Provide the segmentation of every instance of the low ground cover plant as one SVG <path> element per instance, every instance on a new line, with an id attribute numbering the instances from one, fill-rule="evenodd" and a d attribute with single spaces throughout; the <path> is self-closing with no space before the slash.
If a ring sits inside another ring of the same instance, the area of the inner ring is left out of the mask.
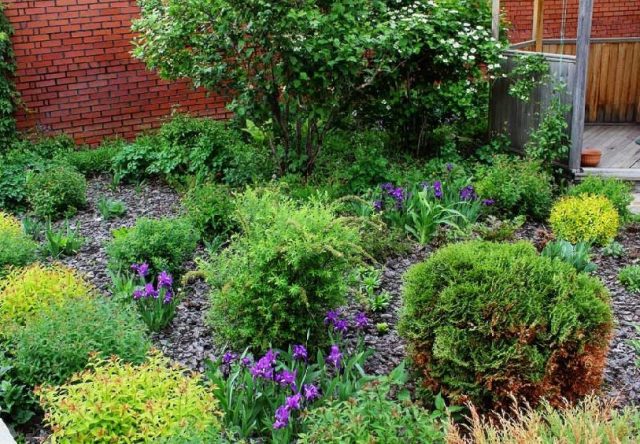
<path id="1" fill-rule="evenodd" d="M 630 265 L 623 268 L 620 272 L 618 277 L 621 283 L 630 291 L 636 293 L 640 293 L 640 265 Z"/>
<path id="2" fill-rule="evenodd" d="M 585 194 L 605 197 L 610 200 L 618 212 L 623 222 L 627 221 L 631 215 L 629 206 L 633 200 L 632 192 L 633 188 L 632 184 L 616 178 L 593 176 L 588 176 L 579 183 L 568 189 L 568 195 L 573 196 L 579 196 Z"/>
<path id="3" fill-rule="evenodd" d="M 585 242 L 600 245 L 605 245 L 613 241 L 618 232 L 620 219 L 617 211 L 611 202 L 605 197 L 586 194 L 581 194 L 577 196 L 570 196 L 562 198 L 553 205 L 549 221 L 554 233 L 558 238 L 566 240 L 572 243 Z"/>
<path id="4" fill-rule="evenodd" d="M 51 439 L 57 442 L 74 442 L 111 443 L 114 439 L 126 442 L 218 442 L 220 430 L 220 414 L 216 400 L 207 384 L 197 374 L 185 374 L 185 369 L 168 361 L 157 352 L 150 355 L 147 361 L 140 365 L 127 364 L 115 357 L 105 360 L 94 357 L 85 371 L 73 375 L 66 384 L 59 386 L 44 386 L 36 391 L 45 414 L 45 420 L 53 431 Z"/>
<path id="5" fill-rule="evenodd" d="M 242 234 L 236 235 L 229 247 L 200 265 L 212 287 L 209 323 L 222 338 L 239 348 L 247 345 L 263 350 L 271 346 L 284 347 L 291 343 L 302 342 L 309 331 L 311 346 L 322 341 L 322 333 L 318 328 L 326 311 L 337 307 L 344 302 L 346 293 L 346 275 L 362 254 L 357 230 L 336 215 L 333 207 L 318 200 L 299 204 L 272 189 L 254 190 L 249 189 L 237 199 L 236 217 Z"/>
<path id="6" fill-rule="evenodd" d="M 547 243 L 541 254 L 544 256 L 552 258 L 557 258 L 572 265 L 577 271 L 589 273 L 596 270 L 597 266 L 591 261 L 590 254 L 591 247 L 588 243 L 581 242 L 575 245 L 563 240 L 558 240 Z"/>
<path id="7" fill-rule="evenodd" d="M 124 147 L 124 141 L 116 139 L 104 141 L 98 148 L 87 148 L 74 150 L 61 156 L 61 161 L 71 166 L 84 175 L 89 177 L 111 172 L 114 158 Z"/>
<path id="8" fill-rule="evenodd" d="M 86 205 L 86 189 L 87 185 L 85 177 L 73 168 L 63 165 L 59 165 L 29 176 L 27 182 L 27 198 L 34 214 L 43 219 L 50 218 L 55 219 L 65 216 L 71 216 Z"/>
<path id="9" fill-rule="evenodd" d="M 119 200 L 111 199 L 101 196 L 98 200 L 96 207 L 99 213 L 104 220 L 108 220 L 121 217 L 125 215 L 127 210 L 125 203 Z"/>
<path id="10" fill-rule="evenodd" d="M 53 258 L 58 258 L 62 256 L 71 256 L 77 254 L 84 244 L 85 240 L 79 233 L 79 227 L 72 228 L 67 220 L 64 225 L 57 229 L 53 227 L 49 220 L 44 227 L 44 236 L 43 251 L 49 256 Z"/>
<path id="11" fill-rule="evenodd" d="M 18 219 L 11 215 L 0 211 L 0 279 L 9 271 L 9 267 L 21 267 L 29 264 L 36 260 L 37 244 L 24 231 L 22 225 Z"/>
<path id="12" fill-rule="evenodd" d="M 609 257 L 620 258 L 625 255 L 625 249 L 623 245 L 617 241 L 613 241 L 606 245 L 602 249 L 602 255 Z"/>
<path id="13" fill-rule="evenodd" d="M 424 388 L 433 393 L 441 391 L 454 403 L 470 401 L 481 409 L 506 407 L 511 403 L 511 396 L 524 396 L 533 406 L 543 397 L 556 404 L 565 398 L 571 401 L 578 399 L 600 386 L 612 323 L 612 313 L 607 290 L 597 279 L 576 271 L 571 265 L 540 256 L 530 243 L 502 244 L 478 241 L 447 246 L 437 251 L 426 261 L 414 266 L 407 272 L 400 332 L 409 342 L 410 356 L 422 375 Z"/>
<path id="14" fill-rule="evenodd" d="M 175 276 L 180 275 L 185 262 L 191 255 L 195 251 L 199 237 L 195 229 L 186 218 L 167 218 L 159 219 L 139 218 L 134 227 L 117 229 L 113 233 L 113 238 L 106 247 L 109 258 L 109 269 L 115 273 L 129 271 L 132 264 L 148 263 L 149 267 L 149 273 L 156 274 L 165 271 Z"/>
<path id="15" fill-rule="evenodd" d="M 25 268 L 12 270 L 4 280 L 0 280 L 0 324 L 4 327 L 0 331 L 0 336 L 4 336 L 16 328 L 24 325 L 43 311 L 47 311 L 58 305 L 77 298 L 89 298 L 95 289 L 73 270 L 62 265 L 46 266 L 37 263 Z"/>

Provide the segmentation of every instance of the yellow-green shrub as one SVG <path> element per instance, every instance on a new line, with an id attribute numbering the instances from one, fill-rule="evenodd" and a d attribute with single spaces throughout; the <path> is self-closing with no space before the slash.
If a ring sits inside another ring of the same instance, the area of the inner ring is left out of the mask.
<path id="1" fill-rule="evenodd" d="M 45 387 L 37 390 L 41 405 L 45 411 L 45 420 L 53 431 L 51 441 L 58 443 L 153 443 L 168 440 L 172 442 L 215 442 L 220 429 L 220 414 L 211 387 L 207 387 L 199 375 L 185 375 L 185 368 L 172 364 L 158 352 L 153 352 L 146 363 L 140 365 L 124 364 L 116 357 L 106 360 L 93 359 L 85 371 L 75 374 L 65 385 L 58 387 Z"/>
<path id="2" fill-rule="evenodd" d="M 13 327 L 23 325 L 40 311 L 73 298 L 88 297 L 94 288 L 82 279 L 74 270 L 60 265 L 48 267 L 38 264 L 34 264 L 26 268 L 12 270 L 0 284 L 0 337 Z"/>
<path id="3" fill-rule="evenodd" d="M 13 235 L 18 235 L 22 233 L 22 228 L 20 223 L 17 218 L 7 213 L 0 211 L 0 232 L 4 234 Z"/>
<path id="4" fill-rule="evenodd" d="M 586 194 L 576 196 L 564 197 L 555 203 L 551 211 L 550 222 L 554 233 L 557 237 L 575 244 L 579 242 L 590 242 L 602 245 L 607 244 L 615 238 L 620 224 L 619 215 L 612 203 L 606 197 Z"/>
<path id="5" fill-rule="evenodd" d="M 21 267 L 33 262 L 36 259 L 37 245 L 31 238 L 24 233 L 20 221 L 12 215 L 0 211 L 0 278 L 9 271 L 9 267 Z"/>

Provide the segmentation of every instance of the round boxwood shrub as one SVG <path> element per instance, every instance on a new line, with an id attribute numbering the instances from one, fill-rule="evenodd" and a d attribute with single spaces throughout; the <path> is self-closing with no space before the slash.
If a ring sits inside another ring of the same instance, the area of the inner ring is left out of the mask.
<path id="1" fill-rule="evenodd" d="M 30 175 L 27 181 L 27 198 L 35 215 L 44 218 L 57 218 L 74 214 L 86 205 L 86 191 L 87 185 L 85 177 L 72 167 L 64 165 L 58 165 L 43 171 Z"/>
<path id="2" fill-rule="evenodd" d="M 184 263 L 189 259 L 196 248 L 199 237 L 197 232 L 188 219 L 184 218 L 170 218 L 156 219 L 142 218 L 136 221 L 135 227 L 118 229 L 114 233 L 114 238 L 107 246 L 107 253 L 109 257 L 109 267 L 113 272 L 129 271 L 132 264 L 147 262 L 150 266 L 150 274 L 157 274 L 165 270 L 176 277 L 181 273 Z"/>
<path id="3" fill-rule="evenodd" d="M 574 244 L 581 242 L 594 243 L 600 245 L 606 245 L 614 239 L 618 231 L 620 222 L 618 213 L 612 203 L 606 197 L 587 194 L 581 194 L 577 196 L 564 197 L 554 204 L 551 212 L 550 223 L 554 233 L 558 238 L 566 240 Z"/>
<path id="4" fill-rule="evenodd" d="M 25 234 L 19 220 L 13 216 L 0 211 L 0 278 L 4 276 L 8 271 L 8 267 L 21 267 L 29 264 L 36 260 L 37 247 L 37 243 Z"/>
<path id="5" fill-rule="evenodd" d="M 183 200 L 183 203 L 187 211 L 187 216 L 193 225 L 199 232 L 203 239 L 210 241 L 216 238 L 225 238 L 235 229 L 235 222 L 233 218 L 234 206 L 233 199 L 230 188 L 223 185 L 208 183 L 209 184 L 197 185 L 190 189 Z"/>
<path id="6" fill-rule="evenodd" d="M 407 272 L 404 294 L 405 303 L 400 326 L 401 334 L 408 340 L 411 359 L 424 377 L 424 386 L 435 393 L 442 391 L 454 403 L 471 401 L 480 408 L 500 408 L 509 405 L 511 393 L 518 399 L 523 397 L 534 406 L 542 396 L 554 403 L 562 404 L 564 398 L 572 401 L 598 388 L 601 382 L 606 353 L 612 328 L 612 314 L 607 291 L 600 281 L 583 273 L 578 273 L 571 265 L 556 259 L 541 257 L 530 243 L 502 244 L 480 241 L 445 246 L 424 262 L 416 265 Z"/>
<path id="7" fill-rule="evenodd" d="M 37 390 L 47 423 L 53 431 L 50 439 L 55 442 L 108 444 L 115 442 L 148 443 L 164 442 L 191 443 L 218 442 L 220 433 L 220 414 L 212 389 L 195 373 L 187 374 L 185 368 L 171 363 L 156 351 L 141 365 L 126 364 L 116 357 L 105 360 L 93 358 L 89 364 L 88 369 L 71 377 L 67 384 L 57 387 L 47 386 Z"/>
<path id="8" fill-rule="evenodd" d="M 0 336 L 6 334 L 16 327 L 24 325 L 42 311 L 47 311 L 55 306 L 73 299 L 91 297 L 94 291 L 92 286 L 86 282 L 73 270 L 61 265 L 47 267 L 37 263 L 23 269 L 15 269 L 10 272 L 5 279 L 0 281 L 0 328 Z"/>
<path id="9" fill-rule="evenodd" d="M 322 323 L 327 310 L 335 308 L 345 301 L 346 289 L 345 278 L 361 252 L 358 231 L 336 216 L 332 207 L 316 200 L 300 205 L 273 190 L 249 190 L 237 199 L 237 216 L 243 233 L 233 239 L 231 246 L 212 258 L 211 262 L 202 265 L 212 289 L 212 305 L 209 315 L 209 321 L 216 333 L 238 349 L 249 345 L 258 350 L 272 346 L 285 348 L 289 343 L 303 343 L 310 333 L 309 342 L 316 345 L 321 339 L 324 329 Z"/>
<path id="10" fill-rule="evenodd" d="M 616 178 L 592 176 L 588 176 L 578 184 L 572 187 L 568 190 L 568 194 L 572 196 L 577 196 L 585 194 L 590 194 L 605 197 L 610 200 L 618 212 L 622 219 L 627 219 L 631 214 L 629 206 L 633 200 L 633 193 L 632 195 L 633 186 L 630 182 L 626 182 Z"/>
<path id="11" fill-rule="evenodd" d="M 84 299 L 74 299 L 57 305 L 54 309 L 39 313 L 23 327 L 16 330 L 10 339 L 13 352 L 13 364 L 17 376 L 21 382 L 31 387 L 42 384 L 61 384 L 74 373 L 83 370 L 87 364 L 91 353 L 96 353 L 105 359 L 115 354 L 125 361 L 139 363 L 143 362 L 150 345 L 145 326 L 132 308 L 125 307 L 100 297 Z"/>

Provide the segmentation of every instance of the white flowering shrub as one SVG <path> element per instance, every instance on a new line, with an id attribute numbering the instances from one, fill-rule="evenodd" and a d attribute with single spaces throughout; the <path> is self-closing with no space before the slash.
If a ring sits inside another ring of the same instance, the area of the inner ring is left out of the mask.
<path id="1" fill-rule="evenodd" d="M 234 115 L 257 123 L 250 133 L 270 146 L 282 173 L 297 171 L 311 173 L 328 132 L 347 118 L 384 124 L 385 128 L 412 135 L 444 122 L 477 117 L 479 92 L 487 90 L 486 83 L 493 69 L 498 67 L 502 45 L 490 36 L 490 12 L 484 0 L 409 1 L 401 0 L 304 0 L 293 2 L 271 2 L 260 0 L 139 0 L 143 12 L 133 27 L 138 33 L 134 53 L 166 79 L 189 78 L 197 85 L 232 95 Z"/>

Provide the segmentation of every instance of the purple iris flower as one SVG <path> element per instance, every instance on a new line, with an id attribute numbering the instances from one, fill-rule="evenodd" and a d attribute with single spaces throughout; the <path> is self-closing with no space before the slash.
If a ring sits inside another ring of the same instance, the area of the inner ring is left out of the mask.
<path id="1" fill-rule="evenodd" d="M 394 189 L 394 185 L 391 183 L 387 182 L 382 184 L 381 187 L 382 190 L 387 193 L 391 193 Z"/>
<path id="2" fill-rule="evenodd" d="M 301 408 L 302 396 L 299 392 L 295 394 L 286 398 L 285 405 L 289 411 L 294 410 L 298 410 Z"/>
<path id="3" fill-rule="evenodd" d="M 250 371 L 254 378 L 261 378 L 271 380 L 274 378 L 274 370 L 273 368 L 276 362 L 277 354 L 273 350 L 269 350 L 265 355 L 256 362 Z"/>
<path id="4" fill-rule="evenodd" d="M 381 212 L 383 209 L 383 204 L 382 200 L 376 200 L 375 202 L 374 200 L 373 207 L 374 211 L 379 212 Z"/>
<path id="5" fill-rule="evenodd" d="M 172 276 L 165 271 L 162 271 L 158 276 L 158 286 L 161 287 L 165 288 L 169 288 L 173 285 L 173 280 Z"/>
<path id="6" fill-rule="evenodd" d="M 165 304 L 169 304 L 171 301 L 173 297 L 173 292 L 172 294 L 171 290 L 166 290 L 166 291 L 163 302 Z"/>
<path id="7" fill-rule="evenodd" d="M 285 369 L 280 372 L 276 374 L 274 380 L 283 387 L 290 386 L 295 392 L 296 388 L 297 369 L 292 372 Z"/>
<path id="8" fill-rule="evenodd" d="M 310 402 L 316 399 L 320 398 L 320 394 L 319 390 L 317 386 L 313 384 L 305 384 L 303 387 L 303 391 L 305 399 Z"/>
<path id="9" fill-rule="evenodd" d="M 339 318 L 339 312 L 335 310 L 329 310 L 326 315 L 326 316 L 324 320 L 325 325 L 331 324 L 335 324 L 335 322 L 337 322 Z"/>
<path id="10" fill-rule="evenodd" d="M 273 424 L 273 428 L 277 430 L 277 429 L 281 429 L 287 426 L 289 422 L 289 410 L 286 405 L 281 405 L 283 406 L 278 407 L 275 413 L 275 421 Z"/>
<path id="11" fill-rule="evenodd" d="M 149 269 L 149 265 L 145 262 L 146 263 L 138 264 L 132 264 L 131 269 L 138 273 L 139 277 L 145 277 L 148 273 Z"/>
<path id="12" fill-rule="evenodd" d="M 358 329 L 363 329 L 367 327 L 368 326 L 370 322 L 368 318 L 364 312 L 360 312 L 355 315 L 355 327 Z"/>
<path id="13" fill-rule="evenodd" d="M 337 345 L 333 345 L 332 344 L 330 353 L 327 357 L 327 362 L 329 362 L 332 366 L 336 368 L 340 368 L 342 355 Z"/>
<path id="14" fill-rule="evenodd" d="M 133 298 L 136 300 L 138 300 L 144 297 L 145 295 L 145 291 L 142 289 L 136 289 L 133 293 Z"/>
<path id="15" fill-rule="evenodd" d="M 495 200 L 491 199 L 486 199 L 482 201 L 482 204 L 485 206 L 491 206 L 495 204 Z"/>
<path id="16" fill-rule="evenodd" d="M 334 324 L 334 330 L 340 333 L 346 333 L 348 330 L 348 322 L 344 319 L 338 319 Z"/>
<path id="17" fill-rule="evenodd" d="M 441 181 L 435 181 L 433 186 L 434 190 L 434 194 L 437 199 L 441 199 L 443 195 L 442 185 Z"/>
<path id="18" fill-rule="evenodd" d="M 306 361 L 308 358 L 308 353 L 306 349 L 303 345 L 294 345 L 293 348 L 293 358 L 296 360 L 302 361 Z"/>
<path id="19" fill-rule="evenodd" d="M 246 356 L 241 359 L 241 365 L 245 367 L 251 366 L 252 359 Z"/>
<path id="20" fill-rule="evenodd" d="M 232 352 L 226 352 L 223 356 L 222 360 L 223 364 L 225 364 L 227 365 L 234 361 L 236 358 L 237 360 L 237 354 L 236 354 Z"/>
<path id="21" fill-rule="evenodd" d="M 144 288 L 145 296 L 146 297 L 152 297 L 157 299 L 159 294 L 158 292 L 151 283 L 147 283 Z"/>
<path id="22" fill-rule="evenodd" d="M 446 166 L 447 171 L 450 172 L 453 170 L 454 166 L 452 163 L 447 163 Z"/>
<path id="23" fill-rule="evenodd" d="M 460 199 L 464 201 L 473 201 L 477 199 L 477 196 L 474 187 L 471 185 L 470 185 L 463 187 L 460 191 L 459 196 L 460 194 Z"/>

